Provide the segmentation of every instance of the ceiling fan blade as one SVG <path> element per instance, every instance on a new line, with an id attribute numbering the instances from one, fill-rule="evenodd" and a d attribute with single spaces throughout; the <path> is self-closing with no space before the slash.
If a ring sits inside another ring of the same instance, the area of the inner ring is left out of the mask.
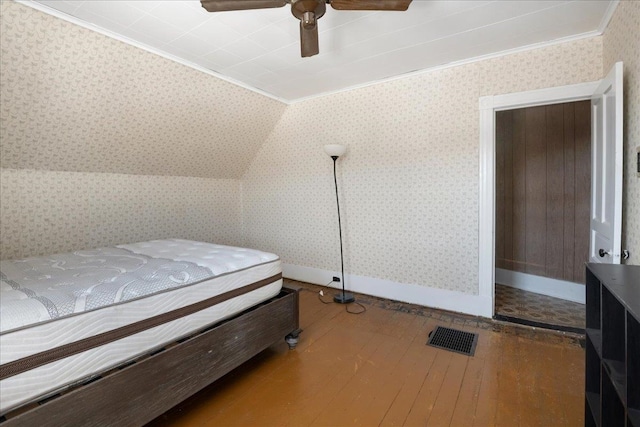
<path id="1" fill-rule="evenodd" d="M 333 8 L 339 10 L 364 10 L 387 11 L 406 11 L 408 8 L 412 0 L 331 0 L 330 3 Z"/>
<path id="2" fill-rule="evenodd" d="M 313 56 L 319 53 L 318 30 L 317 23 L 311 27 L 306 27 L 301 21 L 300 26 L 301 50 L 301 57 L 308 57 Z"/>
<path id="3" fill-rule="evenodd" d="M 242 10 L 252 9 L 273 8 L 282 7 L 287 3 L 286 0 L 201 0 L 201 6 L 209 12 L 212 12 Z"/>

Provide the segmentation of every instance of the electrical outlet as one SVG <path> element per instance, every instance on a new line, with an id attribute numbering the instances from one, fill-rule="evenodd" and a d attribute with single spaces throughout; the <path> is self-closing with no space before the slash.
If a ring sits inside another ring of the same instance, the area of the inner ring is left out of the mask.
<path id="1" fill-rule="evenodd" d="M 333 282 L 341 282 L 341 279 L 339 277 L 335 276 L 333 276 Z"/>

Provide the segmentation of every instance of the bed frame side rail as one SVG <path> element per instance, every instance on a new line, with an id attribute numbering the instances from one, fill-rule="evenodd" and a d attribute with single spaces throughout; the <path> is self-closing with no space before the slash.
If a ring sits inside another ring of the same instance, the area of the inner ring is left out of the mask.
<path id="1" fill-rule="evenodd" d="M 2 423 L 2 427 L 79 425 L 102 426 L 143 425 L 189 397 L 286 336 L 288 345 L 295 347 L 299 331 L 299 289 L 284 286 L 279 296 L 266 303 L 156 354 L 54 399 L 45 402 Z"/>

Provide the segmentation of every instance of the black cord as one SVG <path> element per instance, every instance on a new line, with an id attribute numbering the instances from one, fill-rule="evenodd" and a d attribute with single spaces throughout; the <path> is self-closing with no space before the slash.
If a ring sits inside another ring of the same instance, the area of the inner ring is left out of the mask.
<path id="1" fill-rule="evenodd" d="M 366 312 L 366 307 L 360 303 L 354 301 L 345 305 L 345 311 L 350 314 L 361 314 Z M 323 300 L 323 295 L 321 295 L 328 287 L 334 281 L 332 281 L 321 287 L 323 288 L 318 292 L 312 290 L 303 288 L 302 291 L 306 291 L 316 293 L 320 302 L 324 304 L 331 304 L 336 302 L 332 300 L 328 301 Z M 349 311 L 349 304 L 356 304 L 362 309 L 358 311 Z"/>
<path id="2" fill-rule="evenodd" d="M 334 281 L 331 281 L 320 290 L 317 295 L 320 302 L 321 302 L 324 304 L 330 304 L 334 302 L 332 301 L 325 301 L 322 299 L 322 295 L 329 284 L 330 284 Z"/>
<path id="3" fill-rule="evenodd" d="M 352 311 L 349 311 L 349 303 L 345 308 L 347 312 L 347 313 L 354 314 L 361 314 L 365 312 L 366 312 L 366 307 L 363 305 L 359 303 L 354 301 L 354 302 L 350 304 L 355 304 L 361 307 L 361 310 L 356 312 Z"/>
<path id="4" fill-rule="evenodd" d="M 350 314 L 361 314 L 366 312 L 366 307 L 360 303 L 354 301 L 353 303 L 349 303 L 345 305 L 345 311 Z M 328 301 L 323 300 L 321 293 L 323 294 L 324 292 L 333 281 L 332 281 L 321 287 L 321 291 L 317 292 L 318 299 L 321 303 L 326 304 L 331 304 L 336 302 L 332 300 Z M 355 304 L 362 308 L 358 311 L 349 311 L 349 304 Z M 310 292 L 317 293 L 315 291 L 303 288 L 302 290 Z"/>

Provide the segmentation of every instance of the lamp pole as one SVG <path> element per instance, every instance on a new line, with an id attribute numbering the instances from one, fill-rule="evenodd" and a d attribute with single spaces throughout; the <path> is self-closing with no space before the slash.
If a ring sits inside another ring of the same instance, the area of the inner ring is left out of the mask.
<path id="1" fill-rule="evenodd" d="M 345 292 L 344 266 L 343 253 L 343 247 L 341 225 L 341 220 L 339 202 L 338 189 L 337 182 L 336 163 L 339 156 L 335 155 L 331 155 L 333 162 L 334 182 L 336 195 L 336 199 L 338 219 L 339 231 L 340 247 L 341 269 L 342 293 L 334 295 L 334 302 L 344 304 L 355 302 L 355 298 L 353 294 Z"/>

